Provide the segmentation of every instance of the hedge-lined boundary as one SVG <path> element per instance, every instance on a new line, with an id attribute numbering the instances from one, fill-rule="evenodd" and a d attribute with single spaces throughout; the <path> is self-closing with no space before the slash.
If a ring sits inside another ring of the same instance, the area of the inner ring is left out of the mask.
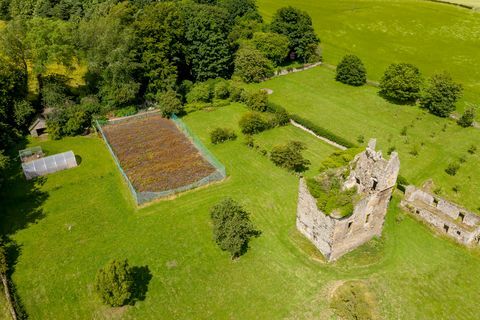
<path id="1" fill-rule="evenodd" d="M 316 134 L 327 139 L 347 148 L 351 148 L 356 147 L 356 145 L 345 139 L 315 124 L 310 121 L 295 114 L 290 114 L 290 119 L 303 126 L 310 130 Z"/>

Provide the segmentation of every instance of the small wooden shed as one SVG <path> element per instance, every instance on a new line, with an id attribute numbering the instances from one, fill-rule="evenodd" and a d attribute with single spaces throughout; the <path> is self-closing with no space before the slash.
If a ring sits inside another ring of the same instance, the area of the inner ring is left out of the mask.
<path id="1" fill-rule="evenodd" d="M 29 128 L 29 133 L 30 131 L 31 136 L 36 137 L 46 133 L 47 126 L 46 125 L 46 119 L 42 116 L 38 116 Z"/>

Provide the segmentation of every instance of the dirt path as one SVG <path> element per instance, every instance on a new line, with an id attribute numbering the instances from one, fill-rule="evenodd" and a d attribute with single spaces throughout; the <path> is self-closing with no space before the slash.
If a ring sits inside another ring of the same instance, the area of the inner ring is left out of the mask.
<path id="1" fill-rule="evenodd" d="M 305 127 L 291 119 L 290 118 L 290 123 L 296 127 L 310 134 L 327 143 L 337 148 L 342 150 L 346 150 L 347 149 L 346 147 L 336 143 L 324 137 L 318 135 L 311 130 Z"/>

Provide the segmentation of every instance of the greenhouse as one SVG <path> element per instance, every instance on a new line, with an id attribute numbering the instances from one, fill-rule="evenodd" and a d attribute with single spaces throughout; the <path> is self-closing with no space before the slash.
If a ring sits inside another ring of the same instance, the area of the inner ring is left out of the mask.
<path id="1" fill-rule="evenodd" d="M 59 171 L 76 167 L 77 163 L 74 153 L 70 151 L 45 157 L 40 147 L 20 151 L 20 156 L 22 160 L 22 168 L 26 178 L 29 180 L 39 176 L 43 176 L 49 174 Z"/>

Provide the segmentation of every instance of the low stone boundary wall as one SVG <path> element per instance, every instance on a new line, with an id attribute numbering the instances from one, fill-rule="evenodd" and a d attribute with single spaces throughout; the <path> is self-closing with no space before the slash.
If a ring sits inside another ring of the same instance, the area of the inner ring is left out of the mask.
<path id="1" fill-rule="evenodd" d="M 407 186 L 404 199 L 401 202 L 401 207 L 406 210 L 438 231 L 454 239 L 458 242 L 464 245 L 480 245 L 480 217 L 473 213 L 457 205 L 446 200 L 430 194 L 413 186 Z"/>

